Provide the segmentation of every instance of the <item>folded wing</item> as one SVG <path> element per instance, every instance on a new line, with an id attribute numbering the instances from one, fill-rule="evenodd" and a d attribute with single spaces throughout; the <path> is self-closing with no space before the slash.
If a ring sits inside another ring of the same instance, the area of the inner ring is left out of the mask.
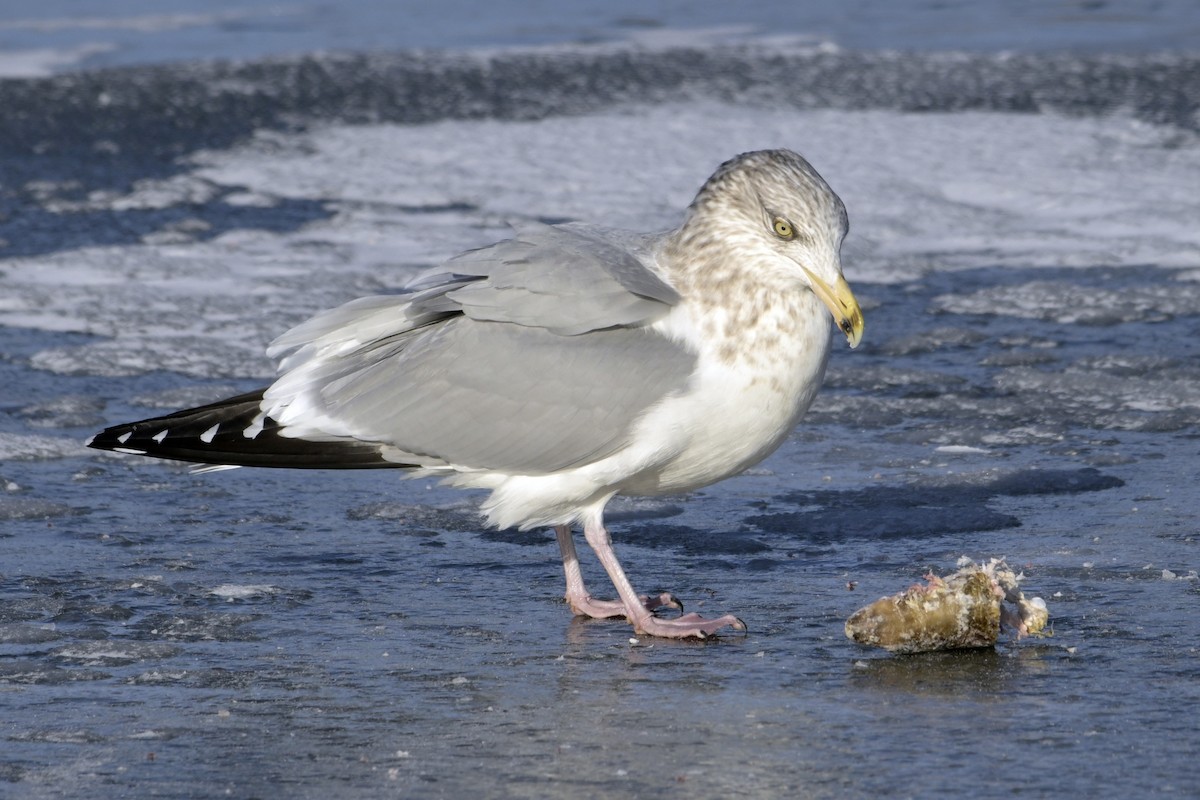
<path id="1" fill-rule="evenodd" d="M 696 362 L 693 353 L 649 327 L 678 301 L 677 294 L 637 257 L 644 244 L 589 230 L 538 225 L 522 228 L 514 239 L 460 256 L 404 294 L 363 298 L 317 316 L 279 337 L 268 352 L 281 358 L 279 379 L 261 394 L 231 399 L 227 417 L 218 420 L 220 403 L 203 409 L 208 443 L 200 441 L 194 419 L 186 436 L 179 433 L 179 414 L 137 423 L 141 442 L 160 437 L 154 446 L 135 450 L 127 437 L 121 449 L 183 460 L 268 466 L 400 466 L 540 474 L 601 458 L 624 447 L 638 418 L 662 399 L 686 388 Z M 222 462 L 215 446 L 220 443 L 237 458 Z M 92 446 L 107 447 L 117 436 L 101 434 Z M 320 452 L 329 452 L 329 464 L 320 464 Z"/>

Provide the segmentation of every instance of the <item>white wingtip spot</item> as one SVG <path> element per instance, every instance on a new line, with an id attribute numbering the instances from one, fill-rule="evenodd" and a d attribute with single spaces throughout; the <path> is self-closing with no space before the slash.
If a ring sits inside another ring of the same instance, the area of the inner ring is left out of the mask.
<path id="1" fill-rule="evenodd" d="M 156 443 L 161 444 L 168 434 L 168 430 L 164 429 L 158 433 L 153 436 L 152 438 Z"/>
<path id="2" fill-rule="evenodd" d="M 200 435 L 200 440 L 206 444 L 211 444 L 217 433 L 219 428 L 219 423 L 209 428 Z"/>
<path id="3" fill-rule="evenodd" d="M 117 441 L 122 444 L 126 443 L 132 435 L 132 431 L 129 431 L 117 437 Z"/>
<path id="4" fill-rule="evenodd" d="M 249 426 L 242 433 L 243 437 L 249 439 L 254 439 L 264 430 L 264 422 L 266 415 L 264 412 L 260 412 L 253 420 Z"/>

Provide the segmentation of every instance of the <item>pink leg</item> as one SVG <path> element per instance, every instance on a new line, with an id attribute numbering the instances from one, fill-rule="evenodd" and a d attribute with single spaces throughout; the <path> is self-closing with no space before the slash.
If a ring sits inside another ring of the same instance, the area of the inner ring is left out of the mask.
<path id="1" fill-rule="evenodd" d="M 573 612 L 577 615 L 600 619 L 625 616 L 626 610 L 623 601 L 599 600 L 592 598 L 585 588 L 581 573 L 570 526 L 555 526 L 555 532 L 562 556 L 567 586 L 565 598 Z M 664 593 L 652 598 L 642 594 L 638 599 L 645 611 L 665 607 L 683 610 L 682 604 L 668 593 Z"/>
<path id="2" fill-rule="evenodd" d="M 685 638 L 689 637 L 706 638 L 727 626 L 737 630 L 746 630 L 745 624 L 735 616 L 727 615 L 712 619 L 706 619 L 694 613 L 671 619 L 662 619 L 653 615 L 636 593 L 618 561 L 613 548 L 610 536 L 598 515 L 595 520 L 588 520 L 584 528 L 585 537 L 608 574 L 618 593 L 624 608 L 624 615 L 632 624 L 638 634 L 671 638 Z"/>

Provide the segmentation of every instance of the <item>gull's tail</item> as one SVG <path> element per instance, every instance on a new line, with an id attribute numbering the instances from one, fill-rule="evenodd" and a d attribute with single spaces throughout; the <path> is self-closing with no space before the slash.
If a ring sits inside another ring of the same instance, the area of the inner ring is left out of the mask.
<path id="1" fill-rule="evenodd" d="M 202 406 L 176 412 L 168 415 L 110 427 L 92 437 L 86 444 L 91 448 L 218 466 L 245 466 L 287 468 L 329 468 L 333 469 L 400 468 L 413 466 L 385 460 L 375 444 L 352 440 L 314 441 L 281 435 L 281 426 L 271 417 L 260 419 L 263 389 Z"/>

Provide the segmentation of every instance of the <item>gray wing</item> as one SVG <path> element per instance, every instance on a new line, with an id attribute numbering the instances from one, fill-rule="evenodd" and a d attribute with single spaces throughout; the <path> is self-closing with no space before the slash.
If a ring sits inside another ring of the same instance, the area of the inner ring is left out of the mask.
<path id="1" fill-rule="evenodd" d="M 587 233 L 541 226 L 521 231 L 518 238 L 454 259 L 445 266 L 454 272 L 423 281 L 419 290 L 407 295 L 363 299 L 321 315 L 280 337 L 271 352 L 294 350 L 281 364 L 283 373 L 265 395 L 262 412 L 283 424 L 286 435 L 313 440 L 354 440 L 377 443 L 386 458 L 400 462 L 541 474 L 604 457 L 626 445 L 632 426 L 645 411 L 666 396 L 685 390 L 695 365 L 694 354 L 646 326 L 666 313 L 678 295 L 618 243 Z"/>
<path id="2" fill-rule="evenodd" d="M 631 252 L 632 238 L 580 226 L 559 227 L 530 223 L 520 226 L 517 237 L 483 249 L 467 252 L 447 263 L 447 268 L 462 276 L 482 276 L 487 280 L 472 282 L 447 294 L 461 305 L 465 314 L 475 319 L 510 322 L 547 329 L 567 336 L 613 326 L 638 324 L 662 315 L 666 307 L 678 303 L 679 295 Z"/>

